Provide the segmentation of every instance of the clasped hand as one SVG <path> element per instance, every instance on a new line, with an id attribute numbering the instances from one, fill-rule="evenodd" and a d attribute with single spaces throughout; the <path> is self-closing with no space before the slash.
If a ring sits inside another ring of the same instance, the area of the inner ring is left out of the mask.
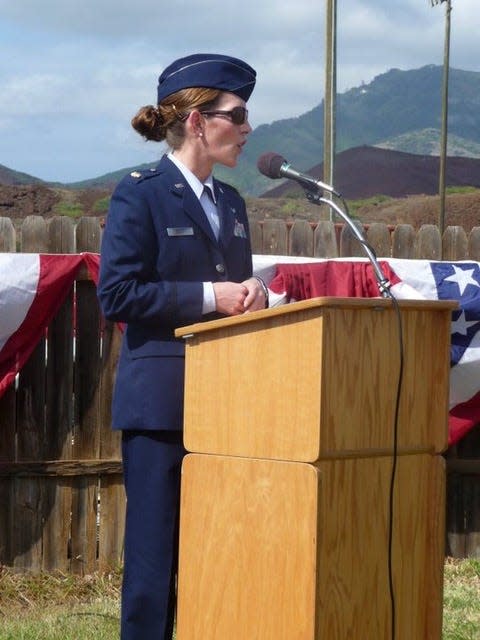
<path id="1" fill-rule="evenodd" d="M 233 316 L 256 310 L 264 309 L 266 302 L 264 291 L 260 283 L 254 276 L 240 283 L 228 282 L 215 282 L 213 285 L 216 301 L 216 310 L 220 313 Z"/>

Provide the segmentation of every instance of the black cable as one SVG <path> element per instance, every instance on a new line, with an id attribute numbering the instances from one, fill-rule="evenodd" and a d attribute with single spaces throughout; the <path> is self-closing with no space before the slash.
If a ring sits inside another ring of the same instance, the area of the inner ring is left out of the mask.
<path id="1" fill-rule="evenodd" d="M 393 542 L 394 520 L 394 496 L 398 457 L 398 428 L 400 404 L 404 366 L 404 349 L 402 319 L 398 301 L 391 291 L 391 286 L 387 278 L 382 279 L 375 273 L 380 292 L 383 297 L 391 299 L 396 314 L 398 329 L 399 357 L 399 375 L 397 385 L 393 430 L 392 456 L 393 460 L 390 481 L 388 510 L 389 514 L 388 531 L 388 577 L 391 608 L 391 640 L 396 640 L 396 612 L 395 591 L 393 581 Z M 374 250 L 364 238 L 356 237 L 356 239 L 365 250 L 368 256 L 373 258 L 373 262 L 377 263 L 377 258 Z M 317 204 L 324 202 L 328 204 L 322 197 L 307 190 L 306 195 L 308 200 Z M 334 193 L 340 199 L 344 208 L 344 212 L 349 216 L 348 206 L 346 201 L 341 194 Z"/>
<path id="2" fill-rule="evenodd" d="M 398 327 L 399 353 L 400 358 L 395 407 L 393 431 L 393 437 L 392 456 L 393 458 L 390 482 L 389 499 L 388 547 L 388 571 L 389 589 L 391 605 L 391 639 L 395 640 L 396 632 L 396 609 L 395 594 L 393 580 L 393 541 L 394 519 L 394 494 L 397 468 L 398 458 L 398 428 L 400 404 L 404 365 L 404 354 L 403 331 L 401 314 L 399 305 L 397 300 L 389 289 L 388 296 L 392 301 L 396 314 Z"/>
<path id="3" fill-rule="evenodd" d="M 402 320 L 400 308 L 397 300 L 391 291 L 387 278 L 383 283 L 379 283 L 380 291 L 383 296 L 388 298 L 392 301 L 396 314 L 398 329 L 399 357 L 399 374 L 397 386 L 393 430 L 392 457 L 393 458 L 390 482 L 388 508 L 388 573 L 389 591 L 391 607 L 391 640 L 395 640 L 396 636 L 396 610 L 395 591 L 393 581 L 393 544 L 394 522 L 394 496 L 396 477 L 398 458 L 398 426 L 401 394 L 403 378 L 404 362 L 404 349 Z M 376 255 L 374 250 L 365 239 L 356 238 L 359 243 L 376 259 Z M 348 214 L 348 208 L 347 204 L 343 198 L 341 198 L 346 211 Z"/>
<path id="4" fill-rule="evenodd" d="M 404 349 L 402 319 L 399 305 L 397 300 L 391 291 L 389 282 L 385 279 L 384 286 L 380 286 L 381 294 L 390 299 L 394 307 L 396 314 L 398 329 L 399 359 L 399 374 L 397 385 L 393 430 L 392 457 L 392 467 L 390 481 L 388 505 L 388 573 L 389 591 L 391 607 L 391 640 L 395 640 L 396 636 L 396 609 L 395 592 L 393 580 L 393 544 L 394 522 L 394 497 L 398 458 L 398 429 L 400 405 L 404 366 Z M 367 241 L 357 238 L 360 244 L 371 253 L 375 260 L 377 259 L 374 250 Z M 345 210 L 348 215 L 348 206 L 343 197 L 340 197 Z"/>

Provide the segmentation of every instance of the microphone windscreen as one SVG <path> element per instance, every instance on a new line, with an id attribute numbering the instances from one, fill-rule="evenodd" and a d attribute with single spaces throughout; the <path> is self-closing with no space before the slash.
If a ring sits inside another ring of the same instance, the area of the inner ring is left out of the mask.
<path id="1" fill-rule="evenodd" d="M 276 179 L 282 177 L 280 171 L 281 166 L 287 161 L 279 154 L 271 152 L 268 152 L 259 157 L 257 163 L 257 167 L 260 173 L 270 178 Z"/>

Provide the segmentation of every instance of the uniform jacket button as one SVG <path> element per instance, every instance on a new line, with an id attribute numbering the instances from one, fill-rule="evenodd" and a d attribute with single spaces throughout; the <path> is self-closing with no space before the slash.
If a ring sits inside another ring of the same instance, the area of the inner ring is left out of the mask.
<path id="1" fill-rule="evenodd" d="M 216 271 L 221 274 L 225 273 L 225 266 L 222 264 L 220 263 L 216 265 Z"/>

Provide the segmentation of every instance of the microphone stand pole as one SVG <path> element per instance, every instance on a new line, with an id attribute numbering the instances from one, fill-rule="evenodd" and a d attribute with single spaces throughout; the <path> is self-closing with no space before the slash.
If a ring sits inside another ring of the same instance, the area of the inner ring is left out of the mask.
<path id="1" fill-rule="evenodd" d="M 325 198 L 316 193 L 306 190 L 306 196 L 308 200 L 318 205 L 325 204 L 332 208 L 346 223 L 362 246 L 370 261 L 374 271 L 380 293 L 384 298 L 391 297 L 390 290 L 391 284 L 383 272 L 380 266 L 373 250 L 367 242 L 360 230 L 356 226 L 351 219 L 337 204 L 334 200 Z"/>

